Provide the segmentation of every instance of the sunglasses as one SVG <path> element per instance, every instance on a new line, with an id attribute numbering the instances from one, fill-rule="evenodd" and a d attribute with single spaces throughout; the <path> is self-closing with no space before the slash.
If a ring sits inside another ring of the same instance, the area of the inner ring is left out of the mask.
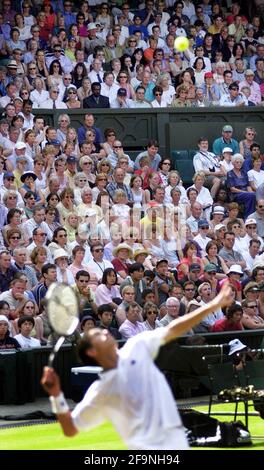
<path id="1" fill-rule="evenodd" d="M 154 96 L 161 96 L 163 94 L 159 92 L 158 92 L 154 94 L 156 95 Z"/>
<path id="2" fill-rule="evenodd" d="M 192 288 L 186 288 L 185 291 L 194 291 L 196 289 Z"/>
<path id="3" fill-rule="evenodd" d="M 156 316 L 157 312 L 158 311 L 149 311 L 148 310 L 147 315 L 155 314 Z"/>
<path id="4" fill-rule="evenodd" d="M 80 182 L 87 182 L 87 180 L 85 179 L 79 179 Z"/>
<path id="5" fill-rule="evenodd" d="M 77 92 L 75 91 L 69 91 L 68 94 L 77 94 Z"/>
<path id="6" fill-rule="evenodd" d="M 22 238 L 20 237 L 10 237 L 11 239 L 15 240 L 19 240 Z"/>
<path id="7" fill-rule="evenodd" d="M 9 196 L 8 198 L 9 200 L 13 200 L 17 199 L 17 196 Z"/>
<path id="8" fill-rule="evenodd" d="M 58 238 L 65 238 L 68 236 L 65 234 L 60 234 L 62 235 L 58 235 Z"/>
<path id="9" fill-rule="evenodd" d="M 101 167 L 102 166 L 108 166 L 109 168 L 109 164 L 107 163 L 102 163 Z M 260 206 L 259 205 L 259 207 L 260 207 Z M 261 205 L 261 207 L 262 207 L 262 206 Z"/>
<path id="10" fill-rule="evenodd" d="M 79 279 L 78 282 L 81 283 L 89 283 L 89 280 L 83 279 Z"/>
<path id="11" fill-rule="evenodd" d="M 116 145 L 116 146 L 113 147 L 115 148 L 122 148 L 124 146 L 120 145 Z"/>
<path id="12" fill-rule="evenodd" d="M 205 226 L 200 228 L 203 230 L 208 229 L 209 229 L 209 226 Z"/>
<path id="13" fill-rule="evenodd" d="M 28 69 L 30 70 L 36 70 L 36 67 L 32 67 L 30 68 Z"/>
<path id="14" fill-rule="evenodd" d="M 256 207 L 260 209 L 264 208 L 264 205 L 259 205 Z"/>

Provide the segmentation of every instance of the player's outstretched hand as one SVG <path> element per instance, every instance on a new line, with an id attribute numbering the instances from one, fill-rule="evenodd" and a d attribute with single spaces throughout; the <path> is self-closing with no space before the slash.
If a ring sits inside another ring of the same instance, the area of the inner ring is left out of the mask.
<path id="1" fill-rule="evenodd" d="M 59 377 L 53 368 L 49 367 L 45 366 L 47 367 L 44 367 L 43 374 L 41 380 L 41 384 L 46 392 L 51 396 L 57 396 L 60 394 L 61 390 L 60 381 Z"/>
<path id="2" fill-rule="evenodd" d="M 230 286 L 229 283 L 224 283 L 224 284 L 220 292 L 217 297 L 217 299 L 219 302 L 221 308 L 224 307 L 230 306 L 231 305 L 234 303 L 234 300 L 232 296 L 232 291 Z"/>

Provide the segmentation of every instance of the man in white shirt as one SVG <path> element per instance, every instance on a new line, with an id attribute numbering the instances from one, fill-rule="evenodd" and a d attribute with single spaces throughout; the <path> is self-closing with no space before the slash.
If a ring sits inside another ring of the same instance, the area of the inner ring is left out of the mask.
<path id="1" fill-rule="evenodd" d="M 67 105 L 59 99 L 59 89 L 56 87 L 58 86 L 53 86 L 50 88 L 49 97 L 47 100 L 43 102 L 41 107 L 47 109 L 67 109 Z"/>
<path id="2" fill-rule="evenodd" d="M 103 245 L 99 242 L 100 243 L 94 243 L 91 247 L 92 260 L 89 263 L 89 268 L 93 274 L 95 274 L 98 280 L 100 283 L 104 272 L 106 268 L 110 268 L 114 269 L 112 263 L 105 259 L 104 259 L 103 255 L 104 253 L 104 249 Z"/>
<path id="3" fill-rule="evenodd" d="M 116 99 L 117 95 L 117 90 L 118 92 L 119 87 L 118 85 L 114 83 L 114 76 L 112 72 L 105 72 L 103 78 L 103 82 L 101 86 L 101 95 L 108 97 L 110 102 Z"/>
<path id="4" fill-rule="evenodd" d="M 129 339 L 124 347 L 118 352 L 116 341 L 107 330 L 92 329 L 84 336 L 79 345 L 79 354 L 83 362 L 97 364 L 103 368 L 103 372 L 100 377 L 88 390 L 82 401 L 71 413 L 61 390 L 59 378 L 53 368 L 45 367 L 42 378 L 42 385 L 50 397 L 52 411 L 56 414 L 65 435 L 74 436 L 80 431 L 94 427 L 104 422 L 107 416 L 118 431 L 129 449 L 147 450 L 176 449 L 187 449 L 188 445 L 174 398 L 166 380 L 153 361 L 157 356 L 161 346 L 170 342 L 183 334 L 212 313 L 230 304 L 231 290 L 226 283 L 218 296 L 208 303 L 191 313 L 174 320 L 166 327 L 144 332 Z"/>
<path id="5" fill-rule="evenodd" d="M 47 237 L 47 235 L 50 231 L 50 230 L 47 224 L 44 220 L 45 220 L 45 209 L 40 205 L 36 205 L 33 209 L 33 217 L 27 220 L 23 224 L 23 230 L 27 239 L 32 240 L 33 232 L 34 228 L 41 228 L 45 234 Z"/>
<path id="6" fill-rule="evenodd" d="M 111 101 L 110 102 L 110 108 L 121 109 L 135 108 L 134 107 L 133 100 L 127 98 L 127 90 L 124 88 L 119 88 L 117 91 L 116 98 Z"/>

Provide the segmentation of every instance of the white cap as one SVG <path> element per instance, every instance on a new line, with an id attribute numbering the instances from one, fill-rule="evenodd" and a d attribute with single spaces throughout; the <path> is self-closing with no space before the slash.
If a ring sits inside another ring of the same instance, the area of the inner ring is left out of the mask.
<path id="1" fill-rule="evenodd" d="M 215 232 L 223 228 L 225 228 L 227 227 L 223 224 L 217 224 L 214 229 Z"/>
<path id="2" fill-rule="evenodd" d="M 257 225 L 257 223 L 255 219 L 251 218 L 247 219 L 246 218 L 245 225 L 245 226 L 250 225 Z"/>
<path id="3" fill-rule="evenodd" d="M 8 326 L 9 330 L 10 328 L 10 323 L 8 319 L 5 315 L 0 315 L 0 322 L 6 322 Z"/>
<path id="4" fill-rule="evenodd" d="M 225 210 L 224 207 L 220 206 L 214 206 L 212 212 L 214 214 L 220 214 L 224 215 L 225 214 Z"/>
<path id="5" fill-rule="evenodd" d="M 14 147 L 14 148 L 19 150 L 24 149 L 27 147 L 25 143 L 23 142 L 17 142 Z"/>
<path id="6" fill-rule="evenodd" d="M 92 208 L 88 209 L 87 210 L 85 216 L 88 217 L 96 216 L 97 214 L 96 210 Z"/>
<path id="7" fill-rule="evenodd" d="M 236 273 L 242 275 L 244 274 L 242 269 L 240 265 L 234 264 L 235 265 L 231 265 L 231 267 L 229 269 L 227 274 L 234 273 Z"/>
<path id="8" fill-rule="evenodd" d="M 247 348 L 247 346 L 242 343 L 239 339 L 236 339 L 232 340 L 228 343 L 230 347 L 229 351 L 229 355 L 231 355 L 243 349 Z"/>
<path id="9" fill-rule="evenodd" d="M 95 29 L 97 29 L 97 27 L 96 23 L 89 23 L 87 28 L 88 30 L 89 31 Z"/>
<path id="10" fill-rule="evenodd" d="M 230 147 L 226 147 L 222 150 L 222 154 L 227 152 L 232 153 L 233 153 L 233 151 Z"/>
<path id="11" fill-rule="evenodd" d="M 68 254 L 64 249 L 60 248 L 61 249 L 57 249 L 54 254 L 53 259 L 54 257 L 54 261 L 59 258 L 63 257 L 67 257 L 68 259 Z"/>

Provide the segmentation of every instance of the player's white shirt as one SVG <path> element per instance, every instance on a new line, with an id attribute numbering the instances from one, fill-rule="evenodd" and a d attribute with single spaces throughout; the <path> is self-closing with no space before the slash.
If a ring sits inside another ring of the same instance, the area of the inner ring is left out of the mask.
<path id="1" fill-rule="evenodd" d="M 161 328 L 156 330 L 143 332 L 130 339 L 118 353 L 119 357 L 117 368 L 101 373 L 101 379 L 92 384 L 81 403 L 76 406 L 72 413 L 74 425 L 78 430 L 86 430 L 100 424 L 106 420 L 110 420 L 123 439 L 129 449 L 142 449 L 146 450 L 163 449 L 187 449 L 188 445 L 174 398 L 164 376 L 155 365 L 153 361 L 157 355 L 167 330 Z"/>

